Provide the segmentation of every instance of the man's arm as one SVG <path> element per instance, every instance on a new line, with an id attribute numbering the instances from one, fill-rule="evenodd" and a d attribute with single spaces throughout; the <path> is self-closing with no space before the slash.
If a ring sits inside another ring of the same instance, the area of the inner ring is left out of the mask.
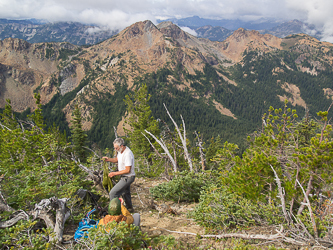
<path id="1" fill-rule="evenodd" d="M 119 162 L 118 161 L 117 157 L 115 158 L 109 158 L 105 156 L 103 157 L 102 158 L 102 159 L 108 162 L 115 163 Z"/>
<path id="2" fill-rule="evenodd" d="M 127 174 L 130 173 L 131 167 L 132 166 L 125 166 L 125 170 L 114 172 L 110 172 L 108 175 L 110 178 L 117 175 Z"/>

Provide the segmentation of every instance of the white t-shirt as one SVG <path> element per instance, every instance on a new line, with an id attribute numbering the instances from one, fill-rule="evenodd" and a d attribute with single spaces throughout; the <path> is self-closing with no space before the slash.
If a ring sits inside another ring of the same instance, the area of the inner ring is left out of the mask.
<path id="1" fill-rule="evenodd" d="M 126 148 L 122 153 L 117 152 L 119 153 L 117 154 L 118 164 L 118 171 L 126 170 L 125 169 L 126 166 L 131 166 L 131 168 L 130 173 L 121 175 L 124 176 L 135 176 L 134 165 L 134 156 L 131 150 L 127 147 Z"/>

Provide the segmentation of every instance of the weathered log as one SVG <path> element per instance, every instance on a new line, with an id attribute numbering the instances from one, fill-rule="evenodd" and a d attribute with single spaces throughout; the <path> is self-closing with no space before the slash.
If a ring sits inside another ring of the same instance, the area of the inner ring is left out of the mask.
<path id="1" fill-rule="evenodd" d="M 43 199 L 40 203 L 35 205 L 35 209 L 26 213 L 26 212 L 22 211 L 9 220 L 7 221 L 0 222 L 0 229 L 6 228 L 10 227 L 14 225 L 19 221 L 23 219 L 29 220 L 31 216 L 33 220 L 40 219 L 44 220 L 47 227 L 52 229 L 53 232 L 55 232 L 55 237 L 48 240 L 52 241 L 55 240 L 58 242 L 63 242 L 63 235 L 64 225 L 66 221 L 70 215 L 70 210 L 66 206 L 67 198 L 60 199 L 53 197 L 49 199 Z M 50 211 L 52 209 L 56 211 L 56 219 Z M 15 211 L 12 207 L 11 209 Z"/>
<path id="2" fill-rule="evenodd" d="M 5 221 L 1 221 L 0 224 L 0 229 L 2 229 L 10 227 L 14 225 L 19 221 L 23 219 L 28 219 L 29 217 L 30 216 L 26 213 L 22 211 L 22 212 L 16 215 L 12 218 L 9 220 Z"/>
<path id="3" fill-rule="evenodd" d="M 254 240 L 252 239 L 259 240 L 268 240 L 266 241 L 279 240 L 284 241 L 284 242 L 300 246 L 308 246 L 308 242 L 296 240 L 292 238 L 288 237 L 287 237 L 279 232 L 277 234 L 271 235 L 253 234 L 231 233 L 227 233 L 216 235 L 199 235 L 200 237 L 205 238 L 214 238 L 218 239 L 229 238 L 239 238 L 249 240 Z M 184 234 L 198 236 L 198 234 L 189 232 L 185 232 L 173 231 L 163 228 L 160 229 L 162 229 L 169 232 L 174 233 Z"/>
<path id="4" fill-rule="evenodd" d="M 65 221 L 69 218 L 70 214 L 70 211 L 66 206 L 67 199 L 65 198 L 61 199 L 56 199 L 53 201 L 54 203 L 53 207 L 54 206 L 56 210 L 56 221 L 54 229 L 54 231 L 56 234 L 56 238 L 58 242 L 62 242 L 63 240 L 63 234 Z"/>
<path id="5" fill-rule="evenodd" d="M 53 232 L 54 230 L 55 224 L 55 220 L 54 216 L 51 212 L 42 210 L 42 211 L 39 210 L 31 212 L 34 219 L 42 219 L 45 223 L 47 227 L 52 229 Z"/>

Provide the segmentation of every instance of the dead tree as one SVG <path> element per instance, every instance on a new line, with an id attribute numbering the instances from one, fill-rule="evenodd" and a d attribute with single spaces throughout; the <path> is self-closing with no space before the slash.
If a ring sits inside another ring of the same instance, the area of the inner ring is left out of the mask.
<path id="1" fill-rule="evenodd" d="M 309 213 L 311 220 L 312 225 L 316 239 L 318 238 L 318 233 L 316 224 L 313 213 L 310 202 L 308 196 L 308 194 L 307 194 L 302 186 L 298 180 L 296 180 L 299 185 L 301 188 L 303 193 L 306 200 L 305 206 L 306 205 L 308 207 Z"/>
<path id="2" fill-rule="evenodd" d="M 112 128 L 114 128 L 115 138 L 118 138 L 117 130 L 115 126 Z"/>
<path id="3" fill-rule="evenodd" d="M 108 195 L 102 184 L 102 175 L 100 172 L 96 171 L 92 171 L 87 167 L 83 165 L 80 161 L 75 158 L 73 154 L 72 155 L 71 160 L 75 162 L 83 171 L 87 173 L 89 177 L 94 183 L 97 189 L 103 192 Z"/>
<path id="4" fill-rule="evenodd" d="M 175 140 L 174 142 L 173 134 L 170 129 L 168 125 L 165 121 L 161 120 L 159 121 L 162 122 L 164 125 L 166 129 L 166 133 L 167 133 L 169 137 L 170 135 L 172 150 L 173 148 L 173 153 L 174 157 L 173 158 L 175 162 L 175 165 L 177 165 L 177 160 L 176 145 L 177 147 Z"/>
<path id="5" fill-rule="evenodd" d="M 173 166 L 174 172 L 177 172 L 177 166 L 175 161 L 172 157 L 169 151 L 162 138 L 160 140 L 155 136 L 151 133 L 149 131 L 145 130 L 145 132 L 154 138 L 160 145 L 164 151 L 167 155 Z M 158 154 L 158 152 L 151 142 L 147 136 L 142 133 L 146 138 L 148 140 L 150 144 L 158 155 L 163 158 L 159 152 Z"/>
<path id="6" fill-rule="evenodd" d="M 281 181 L 277 174 L 272 165 L 270 165 L 270 166 L 274 173 L 276 182 L 278 187 L 279 195 L 281 201 L 281 205 L 283 213 L 285 218 L 288 223 L 291 222 L 291 218 L 288 216 L 286 208 L 285 200 L 285 196 L 282 188 Z"/>
<path id="7" fill-rule="evenodd" d="M 205 161 L 206 163 L 205 155 L 203 151 L 204 150 L 203 145 L 203 143 L 199 136 L 197 132 L 195 130 L 195 134 L 198 140 L 198 143 L 197 141 L 196 146 L 198 146 L 200 155 L 202 170 L 204 173 L 205 169 Z"/>
<path id="8" fill-rule="evenodd" d="M 40 219 L 44 221 L 47 227 L 51 229 L 55 234 L 55 236 L 50 235 L 49 241 L 53 241 L 62 242 L 63 238 L 64 225 L 66 221 L 69 217 L 71 213 L 69 208 L 67 208 L 66 204 L 69 199 L 65 198 L 60 199 L 53 197 L 49 199 L 44 199 L 38 204 L 36 204 L 34 209 L 28 212 L 21 211 L 17 211 L 12 208 L 8 209 L 11 211 L 20 212 L 13 217 L 9 220 L 0 222 L 0 229 L 8 228 L 14 225 L 19 221 L 23 219 L 29 220 L 31 219 L 33 220 Z M 52 212 L 52 210 L 55 211 L 55 219 Z"/>
<path id="9" fill-rule="evenodd" d="M 164 103 L 163 104 L 166 110 L 168 115 L 172 121 L 178 133 L 180 139 L 182 143 L 184 152 L 184 156 L 185 158 L 188 162 L 190 169 L 191 173 L 193 170 L 192 161 L 189 153 L 188 152 L 187 146 L 186 143 L 186 132 L 185 123 L 183 119 L 182 115 L 180 115 L 181 117 L 182 122 L 183 126 L 183 137 L 182 135 L 179 128 L 177 124 L 172 117 L 169 112 Z"/>

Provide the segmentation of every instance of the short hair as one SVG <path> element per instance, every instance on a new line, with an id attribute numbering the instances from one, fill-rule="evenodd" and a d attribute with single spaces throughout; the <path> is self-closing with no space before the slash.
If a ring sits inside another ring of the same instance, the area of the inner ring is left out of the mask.
<path id="1" fill-rule="evenodd" d="M 124 139 L 120 138 L 116 138 L 113 142 L 113 144 L 117 144 L 119 146 L 125 145 L 125 143 Z"/>

